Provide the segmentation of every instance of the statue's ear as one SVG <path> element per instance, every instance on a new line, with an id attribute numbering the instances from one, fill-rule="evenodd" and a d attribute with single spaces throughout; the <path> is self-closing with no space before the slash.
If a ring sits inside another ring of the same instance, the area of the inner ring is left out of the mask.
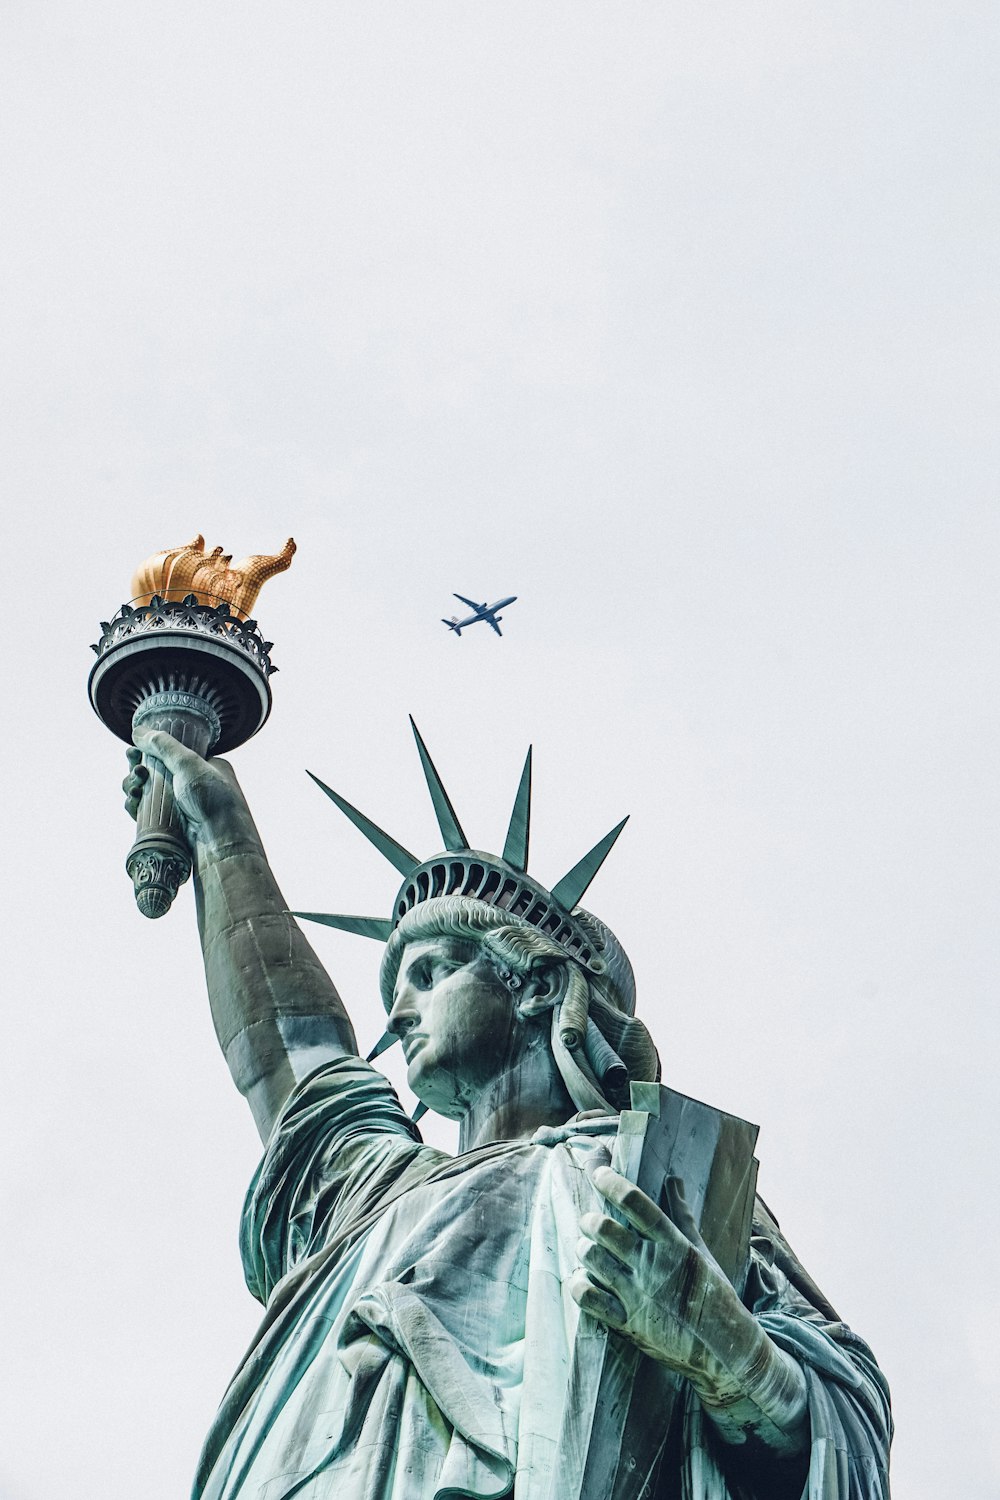
<path id="1" fill-rule="evenodd" d="M 563 1000 L 568 983 L 569 971 L 566 962 L 554 961 L 534 968 L 518 991 L 518 1006 L 529 1014 L 546 1013 Z"/>

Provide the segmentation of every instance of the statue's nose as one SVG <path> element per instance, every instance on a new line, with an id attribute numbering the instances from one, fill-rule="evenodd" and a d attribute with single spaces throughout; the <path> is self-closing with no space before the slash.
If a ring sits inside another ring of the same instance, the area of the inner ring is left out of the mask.
<path id="1" fill-rule="evenodd" d="M 413 1002 L 413 992 L 409 986 L 404 986 L 396 995 L 386 1023 L 386 1030 L 397 1036 L 402 1037 L 416 1026 L 419 1019 L 419 1015 Z"/>

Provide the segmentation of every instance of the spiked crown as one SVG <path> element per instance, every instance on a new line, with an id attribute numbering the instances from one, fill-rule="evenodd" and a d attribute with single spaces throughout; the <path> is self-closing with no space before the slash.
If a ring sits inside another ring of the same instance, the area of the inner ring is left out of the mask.
<path id="1" fill-rule="evenodd" d="M 318 786 L 404 877 L 388 919 L 301 911 L 293 915 L 385 942 L 404 916 L 422 903 L 441 896 L 463 895 L 509 914 L 542 931 L 593 976 L 605 975 L 618 956 L 627 968 L 627 960 L 609 931 L 587 913 L 575 909 L 628 820 L 624 818 L 549 890 L 527 874 L 531 797 L 532 751 L 528 749 L 501 857 L 471 847 L 445 788 L 412 717 L 410 721 L 445 849 L 425 861 L 417 858 L 321 780 L 309 773 Z M 635 1000 L 626 986 L 618 1001 L 622 1009 L 631 1012 Z"/>

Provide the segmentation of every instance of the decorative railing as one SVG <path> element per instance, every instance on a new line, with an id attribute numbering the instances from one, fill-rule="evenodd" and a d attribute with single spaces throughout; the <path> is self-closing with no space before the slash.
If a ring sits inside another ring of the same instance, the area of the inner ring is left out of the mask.
<path id="1" fill-rule="evenodd" d="M 265 677 L 269 677 L 279 669 L 272 664 L 269 654 L 273 643 L 263 639 L 255 620 L 240 618 L 225 601 L 215 606 L 200 603 L 192 593 L 179 600 L 167 600 L 155 594 L 147 604 L 123 604 L 111 622 L 101 622 L 102 638 L 91 648 L 100 658 L 125 639 L 164 629 L 178 630 L 201 636 L 220 637 L 252 659 Z"/>

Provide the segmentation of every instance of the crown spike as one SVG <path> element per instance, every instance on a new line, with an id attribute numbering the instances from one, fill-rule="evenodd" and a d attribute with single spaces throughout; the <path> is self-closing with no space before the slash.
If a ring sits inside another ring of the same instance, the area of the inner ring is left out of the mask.
<path id="1" fill-rule="evenodd" d="M 455 851 L 467 850 L 470 846 L 439 775 L 431 759 L 411 714 L 410 720 L 428 787 L 446 850 Z"/>
<path id="2" fill-rule="evenodd" d="M 502 857 L 506 863 L 523 872 L 527 870 L 529 839 L 532 765 L 532 747 L 529 746 L 513 808 Z"/>
<path id="3" fill-rule="evenodd" d="M 419 1100 L 411 1115 L 411 1120 L 415 1125 L 428 1111 L 428 1106 Z"/>
<path id="4" fill-rule="evenodd" d="M 420 861 L 370 820 L 312 773 L 307 771 L 309 776 L 392 865 L 406 877 L 416 868 Z"/>
<path id="5" fill-rule="evenodd" d="M 627 816 L 592 848 L 551 890 L 552 896 L 568 911 L 578 904 L 628 820 Z"/>
<path id="6" fill-rule="evenodd" d="M 366 1062 L 370 1063 L 387 1051 L 394 1045 L 401 1040 L 398 1035 L 386 1030 L 366 1058 Z"/>
<path id="7" fill-rule="evenodd" d="M 375 939 L 386 943 L 392 931 L 392 920 L 369 917 L 295 911 L 288 913 L 294 917 L 318 923 L 350 933 Z"/>

